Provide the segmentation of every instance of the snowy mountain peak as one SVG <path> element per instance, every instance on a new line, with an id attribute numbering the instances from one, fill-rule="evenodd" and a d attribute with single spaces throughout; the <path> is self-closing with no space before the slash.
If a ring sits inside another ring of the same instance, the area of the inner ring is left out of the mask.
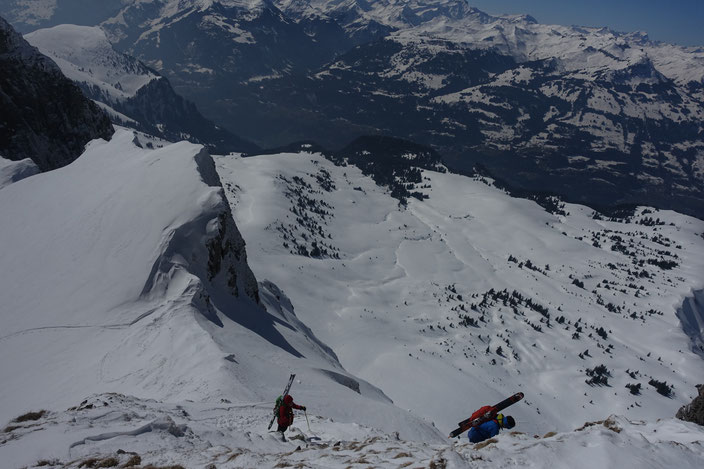
<path id="1" fill-rule="evenodd" d="M 159 77 L 136 59 L 116 51 L 108 40 L 104 31 L 98 27 L 67 25 L 62 25 L 36 31 L 27 35 L 26 40 L 55 60 L 67 77 L 75 81 L 99 88 L 105 96 L 108 102 L 119 102 L 135 96 L 138 90 Z"/>
<path id="2" fill-rule="evenodd" d="M 337 1 L 323 0 L 274 0 L 281 10 L 290 15 L 298 18 L 317 14 L 340 19 L 346 24 L 375 22 L 379 24 L 398 29 L 417 25 L 437 18 L 460 19 L 471 16 L 484 18 L 489 16 L 470 6 L 465 0 L 380 0 L 376 1 L 352 0 Z"/>

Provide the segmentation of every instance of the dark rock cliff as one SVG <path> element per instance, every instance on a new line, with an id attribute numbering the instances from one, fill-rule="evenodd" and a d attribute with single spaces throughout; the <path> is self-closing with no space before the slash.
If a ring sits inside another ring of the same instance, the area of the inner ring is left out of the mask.
<path id="1" fill-rule="evenodd" d="M 64 76 L 54 62 L 41 54 L 24 40 L 4 19 L 0 18 L 0 115 L 0 152 L 10 160 L 32 159 L 42 171 L 59 168 L 72 162 L 83 152 L 85 144 L 96 138 L 110 139 L 114 131 L 109 119 L 96 104 L 86 98 L 75 84 Z"/>

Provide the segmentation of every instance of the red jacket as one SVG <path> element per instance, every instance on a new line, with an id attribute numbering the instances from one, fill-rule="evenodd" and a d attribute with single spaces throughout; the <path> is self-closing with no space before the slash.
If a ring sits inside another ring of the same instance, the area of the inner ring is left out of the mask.
<path id="1" fill-rule="evenodd" d="M 486 413 L 492 411 L 493 407 L 491 406 L 484 406 L 474 412 L 470 417 L 470 420 L 475 420 L 475 419 L 483 417 Z"/>
<path id="2" fill-rule="evenodd" d="M 293 402 L 293 398 L 289 395 L 286 395 L 283 400 L 282 404 L 280 405 L 277 423 L 282 427 L 286 427 L 290 426 L 293 422 L 294 418 L 293 409 L 297 409 L 301 410 L 306 407 L 298 405 Z"/>

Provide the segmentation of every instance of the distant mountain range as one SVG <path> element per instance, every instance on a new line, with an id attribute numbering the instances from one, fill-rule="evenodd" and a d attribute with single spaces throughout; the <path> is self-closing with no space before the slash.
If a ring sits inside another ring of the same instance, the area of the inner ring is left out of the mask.
<path id="1" fill-rule="evenodd" d="M 168 78 L 179 93 L 194 101 L 208 118 L 266 148 L 308 139 L 336 150 L 360 135 L 379 134 L 405 138 L 437 148 L 452 171 L 470 172 L 477 164 L 514 187 L 560 193 L 572 200 L 595 205 L 646 203 L 704 217 L 704 50 L 652 42 L 642 33 L 626 34 L 605 29 L 541 25 L 529 16 L 491 16 L 469 6 L 464 0 L 382 0 L 373 2 L 350 0 L 153 0 L 149 1 L 115 0 L 87 8 L 72 21 L 101 26 L 115 47 L 136 57 Z M 22 32 L 63 22 L 81 1 L 54 1 L 0 0 L 0 9 Z"/>
<path id="2" fill-rule="evenodd" d="M 220 153 L 257 151 L 257 146 L 217 126 L 202 116 L 194 104 L 175 93 L 168 80 L 132 57 L 115 51 L 100 28 L 86 26 L 63 25 L 37 31 L 26 35 L 26 39 L 59 65 L 64 74 L 76 82 L 88 97 L 101 104 L 108 112 L 113 122 L 133 128 L 170 141 L 188 140 L 192 142 L 204 144 L 212 150 Z"/>

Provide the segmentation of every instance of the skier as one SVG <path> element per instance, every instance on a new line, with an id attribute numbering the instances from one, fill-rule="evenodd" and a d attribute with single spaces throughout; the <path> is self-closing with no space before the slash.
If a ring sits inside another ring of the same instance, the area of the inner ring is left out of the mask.
<path id="1" fill-rule="evenodd" d="M 286 393 L 280 405 L 278 415 L 278 427 L 277 431 L 281 433 L 282 440 L 285 441 L 284 433 L 293 422 L 294 418 L 293 409 L 306 410 L 306 406 L 301 406 L 294 403 L 292 396 Z"/>
<path id="2" fill-rule="evenodd" d="M 468 434 L 468 438 L 471 443 L 478 443 L 488 439 L 497 435 L 501 429 L 512 429 L 515 425 L 515 419 L 511 416 L 505 416 L 499 413 L 494 419 L 487 421 L 476 427 L 471 428 Z M 492 407 L 486 405 L 474 413 L 478 415 L 482 415 Z"/>
<path id="3" fill-rule="evenodd" d="M 458 427 L 450 433 L 449 437 L 453 438 L 458 436 L 465 431 L 477 427 L 481 426 L 487 422 L 496 420 L 497 427 L 496 431 L 478 441 L 485 439 L 498 434 L 498 429 L 503 428 L 513 428 L 515 421 L 512 417 L 506 417 L 506 419 L 499 412 L 506 408 L 523 399 L 524 395 L 521 391 L 511 396 L 492 406 L 484 406 L 477 410 L 468 418 L 458 423 Z M 501 415 L 501 423 L 496 419 Z M 471 434 L 470 435 L 470 441 L 473 441 Z"/>

